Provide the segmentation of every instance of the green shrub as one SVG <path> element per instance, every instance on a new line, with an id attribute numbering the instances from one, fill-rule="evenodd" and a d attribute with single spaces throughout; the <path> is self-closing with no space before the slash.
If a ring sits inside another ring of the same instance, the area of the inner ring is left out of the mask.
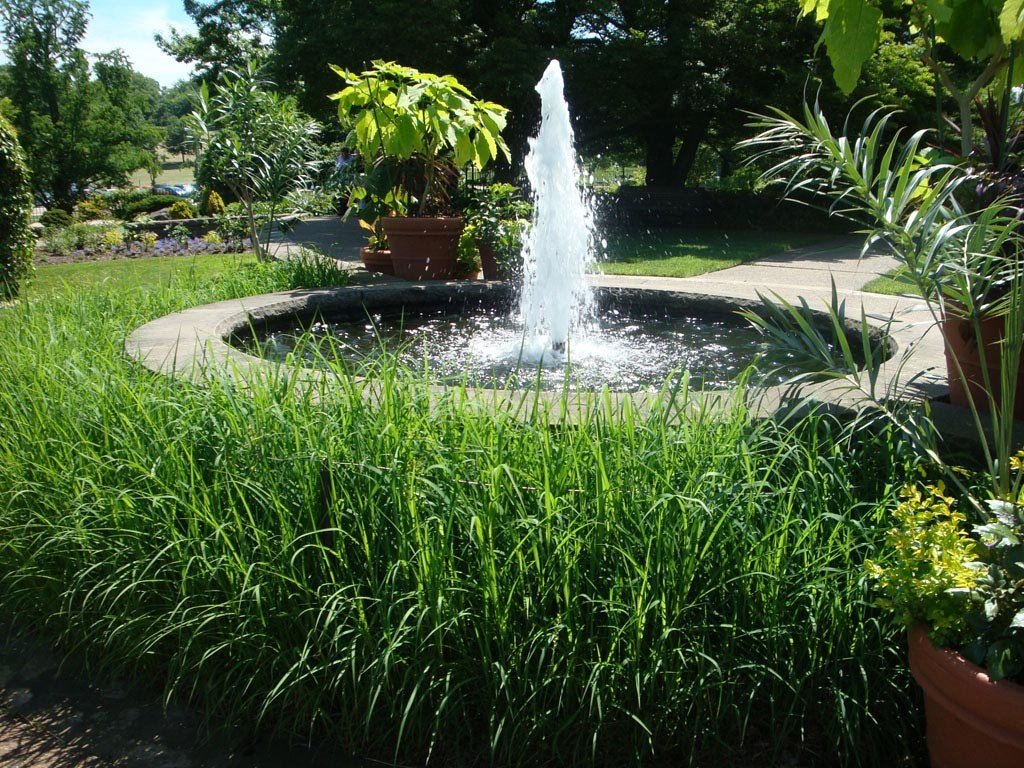
<path id="1" fill-rule="evenodd" d="M 217 245 L 224 243 L 224 241 L 220 234 L 216 230 L 212 230 L 203 235 L 201 239 L 205 243 Z"/>
<path id="2" fill-rule="evenodd" d="M 40 216 L 40 221 L 46 229 L 62 229 L 70 226 L 73 222 L 73 217 L 68 212 L 61 209 L 51 209 L 46 211 Z"/>
<path id="3" fill-rule="evenodd" d="M 0 300 L 18 295 L 20 283 L 30 270 L 34 240 L 28 226 L 32 208 L 32 199 L 28 181 L 28 174 L 22 151 L 12 126 L 0 114 Z"/>
<path id="4" fill-rule="evenodd" d="M 117 243 L 105 242 L 105 238 L 111 238 L 116 235 L 106 235 L 107 231 L 118 233 L 120 231 L 101 224 L 74 223 L 69 226 L 62 228 L 47 229 L 38 244 L 39 250 L 48 253 L 65 255 L 74 250 L 108 247 Z"/>
<path id="5" fill-rule="evenodd" d="M 144 246 L 150 248 L 154 246 L 158 239 L 156 233 L 149 231 L 144 231 L 137 233 L 135 240 Z"/>
<path id="6" fill-rule="evenodd" d="M 125 189 L 104 193 L 102 194 L 102 198 L 106 203 L 115 217 L 125 220 L 130 220 L 131 216 L 125 213 L 126 207 L 151 196 L 150 192 L 146 190 L 134 189 Z"/>
<path id="7" fill-rule="evenodd" d="M 99 240 L 100 245 L 108 247 L 113 247 L 122 244 L 124 241 L 124 233 L 122 229 L 118 228 L 112 228 L 106 229 L 101 233 Z"/>
<path id="8" fill-rule="evenodd" d="M 219 216 L 225 214 L 225 204 L 221 195 L 215 190 L 211 189 L 207 189 L 203 194 L 200 207 L 200 212 L 206 216 Z"/>
<path id="9" fill-rule="evenodd" d="M 170 206 L 168 213 L 171 219 L 179 220 L 196 218 L 197 214 L 197 210 L 193 204 L 185 200 L 179 200 Z"/>
<path id="10" fill-rule="evenodd" d="M 121 205 L 120 217 L 127 220 L 131 220 L 141 214 L 147 214 L 165 208 L 169 208 L 181 199 L 172 195 L 147 195 L 135 201 Z"/>
<path id="11" fill-rule="evenodd" d="M 105 199 L 100 196 L 92 196 L 79 201 L 75 206 L 75 216 L 80 220 L 84 221 L 94 219 L 104 219 L 109 218 L 112 214 L 111 208 Z"/>

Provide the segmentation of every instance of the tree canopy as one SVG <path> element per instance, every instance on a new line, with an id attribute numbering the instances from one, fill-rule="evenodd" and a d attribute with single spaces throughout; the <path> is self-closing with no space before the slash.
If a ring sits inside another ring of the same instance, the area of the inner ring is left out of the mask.
<path id="1" fill-rule="evenodd" d="M 121 50 L 99 55 L 91 67 L 79 44 L 88 24 L 88 4 L 83 0 L 0 0 L 0 19 L 3 23 L 2 39 L 10 62 L 3 95 L 11 100 L 13 119 L 27 158 L 33 191 L 52 195 L 56 203 L 68 209 L 78 191 L 93 183 L 125 183 L 131 170 L 149 165 L 163 134 L 147 120 L 155 108 L 159 85 L 135 72 Z"/>

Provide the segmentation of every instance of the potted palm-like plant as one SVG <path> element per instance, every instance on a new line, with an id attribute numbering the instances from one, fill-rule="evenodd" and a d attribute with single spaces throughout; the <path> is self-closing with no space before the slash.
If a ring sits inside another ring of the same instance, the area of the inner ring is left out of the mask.
<path id="1" fill-rule="evenodd" d="M 962 381 L 985 469 L 974 479 L 945 463 L 928 417 L 897 406 L 891 392 L 875 392 L 876 376 L 851 374 L 856 361 L 844 359 L 840 376 L 878 407 L 875 413 L 892 420 L 943 473 L 944 481 L 905 489 L 884 554 L 869 568 L 881 587 L 884 604 L 896 610 L 910 630 L 910 667 L 925 693 L 929 748 L 933 765 L 954 768 L 982 765 L 997 768 L 1024 765 L 1024 634 L 1024 495 L 1022 491 L 1022 454 L 1015 453 L 1014 410 L 1024 342 L 1024 241 L 1019 208 L 1005 198 L 972 210 L 961 201 L 970 199 L 965 186 L 973 179 L 967 167 L 929 162 L 922 132 L 905 139 L 888 129 L 889 115 L 873 113 L 858 135 L 834 136 L 820 109 L 807 107 L 801 120 L 777 111 L 755 120 L 761 134 L 745 143 L 760 158 L 774 161 L 764 177 L 781 180 L 790 196 L 804 191 L 830 201 L 831 211 L 855 218 L 866 227 L 865 249 L 884 248 L 902 262 L 902 271 L 926 300 L 943 334 L 951 380 Z M 773 340 L 809 333 L 792 310 L 766 298 L 767 312 L 749 318 Z M 958 347 L 965 337 L 981 362 L 974 373 L 960 360 Z M 987 337 L 990 325 L 998 327 L 997 343 Z M 826 344 L 810 344 L 803 349 L 827 350 Z M 835 365 L 821 353 L 823 369 Z M 828 310 L 837 318 L 836 301 Z"/>
<path id="2" fill-rule="evenodd" d="M 457 182 L 459 169 L 469 164 L 481 169 L 500 156 L 510 159 L 509 149 L 500 135 L 505 126 L 507 109 L 495 103 L 476 99 L 455 77 L 434 75 L 391 62 L 375 61 L 370 69 L 357 73 L 332 66 L 347 87 L 331 96 L 338 104 L 339 120 L 351 130 L 355 146 L 369 168 L 387 177 L 388 195 L 377 196 L 391 208 L 381 222 L 390 244 L 396 276 L 417 280 L 452 277 L 456 263 L 456 248 L 464 222 L 451 207 L 451 193 Z"/>

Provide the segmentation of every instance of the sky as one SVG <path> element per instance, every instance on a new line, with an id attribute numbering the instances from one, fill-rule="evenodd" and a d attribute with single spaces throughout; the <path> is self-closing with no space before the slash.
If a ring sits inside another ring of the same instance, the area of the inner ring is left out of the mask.
<path id="1" fill-rule="evenodd" d="M 194 32 L 196 27 L 184 11 L 182 0 L 89 0 L 90 16 L 85 37 L 78 45 L 89 54 L 105 53 L 118 48 L 124 51 L 135 70 L 158 81 L 162 87 L 168 87 L 191 74 L 191 65 L 183 64 L 162 52 L 155 44 L 154 35 L 158 33 L 168 33 L 172 26 L 181 31 Z M 0 48 L 0 64 L 6 63 L 6 58 Z"/>
<path id="2" fill-rule="evenodd" d="M 153 38 L 156 33 L 167 33 L 172 25 L 180 31 L 194 31 L 194 25 L 184 11 L 182 0 L 89 0 L 91 16 L 85 37 L 80 45 L 86 52 L 94 54 L 107 52 L 120 47 L 129 58 L 135 70 L 160 82 L 161 86 L 167 87 L 189 76 L 191 66 L 178 62 L 158 49 Z"/>

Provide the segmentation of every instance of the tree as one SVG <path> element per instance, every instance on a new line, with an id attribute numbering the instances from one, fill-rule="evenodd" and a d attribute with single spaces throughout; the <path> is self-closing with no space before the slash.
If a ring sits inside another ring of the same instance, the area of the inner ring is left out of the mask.
<path id="1" fill-rule="evenodd" d="M 78 45 L 87 28 L 88 6 L 84 0 L 0 0 L 0 21 L 4 22 L 2 37 L 10 63 L 7 95 L 15 109 L 14 119 L 29 166 L 33 188 L 38 192 L 52 194 L 56 203 L 69 210 L 77 193 L 91 183 L 126 183 L 128 172 L 145 165 L 160 139 L 160 133 L 146 122 L 146 102 L 139 94 L 151 89 L 150 82 L 134 73 L 122 52 L 115 51 L 98 57 L 94 80 L 84 52 Z"/>
<path id="2" fill-rule="evenodd" d="M 215 0 L 209 3 L 196 0 L 184 0 L 184 9 L 198 27 L 195 34 L 180 33 L 172 27 L 168 36 L 156 35 L 155 40 L 161 49 L 181 62 L 195 64 L 199 76 L 214 81 L 228 69 L 244 69 L 248 61 L 264 59 L 270 53 L 272 21 L 280 5 L 279 0 Z"/>
<path id="3" fill-rule="evenodd" d="M 261 244 L 254 205 L 261 200 L 271 204 L 269 220 L 273 224 L 276 207 L 290 191 L 309 182 L 316 172 L 316 149 L 314 141 L 320 131 L 319 125 L 298 110 L 293 99 L 282 97 L 273 90 L 274 83 L 263 78 L 257 64 L 250 62 L 243 71 L 226 71 L 212 89 L 204 82 L 200 88 L 195 109 L 187 119 L 197 151 L 197 181 L 208 188 L 218 183 L 224 185 L 245 207 L 252 243 L 260 261 L 268 257 L 267 244 Z"/>
<path id="4" fill-rule="evenodd" d="M 504 134 L 515 159 L 524 157 L 528 137 L 536 129 L 540 107 L 534 88 L 549 59 L 564 55 L 571 45 L 580 14 L 592 0 L 437 0 L 427 3 L 411 3 L 406 0 L 280 0 L 279 12 L 274 17 L 274 50 L 270 64 L 279 82 L 295 91 L 303 110 L 326 121 L 334 112 L 327 95 L 337 90 L 337 79 L 326 65 L 328 61 L 348 70 L 361 71 L 378 59 L 396 61 L 425 71 L 454 75 L 479 97 L 509 106 L 509 121 Z"/>
<path id="5" fill-rule="evenodd" d="M 592 2 L 580 20 L 569 71 L 570 92 L 579 113 L 584 116 L 580 139 L 584 145 L 600 146 L 604 141 L 629 136 L 643 151 L 647 185 L 678 187 L 686 182 L 701 144 L 717 134 L 720 145 L 731 145 L 742 123 L 740 110 L 758 108 L 767 100 L 784 101 L 783 94 L 799 93 L 809 73 L 804 63 L 813 49 L 813 27 L 808 24 L 793 24 L 793 12 L 785 0 L 620 0 Z"/>
<path id="6" fill-rule="evenodd" d="M 973 136 L 972 104 L 984 88 L 994 83 L 1007 87 L 1024 82 L 1024 74 L 1017 49 L 1024 36 L 1024 2 L 1020 0 L 903 0 L 910 12 L 909 21 L 901 33 L 914 40 L 922 61 L 933 73 L 956 104 L 959 116 L 961 154 L 966 157 L 970 153 Z M 822 38 L 832 65 L 836 82 L 844 92 L 851 93 L 861 76 L 862 69 L 877 49 L 882 39 L 885 17 L 878 0 L 798 0 L 802 13 L 823 24 Z M 977 63 L 976 67 L 957 67 L 958 60 Z M 954 61 L 944 59 L 948 51 L 954 55 Z"/>

